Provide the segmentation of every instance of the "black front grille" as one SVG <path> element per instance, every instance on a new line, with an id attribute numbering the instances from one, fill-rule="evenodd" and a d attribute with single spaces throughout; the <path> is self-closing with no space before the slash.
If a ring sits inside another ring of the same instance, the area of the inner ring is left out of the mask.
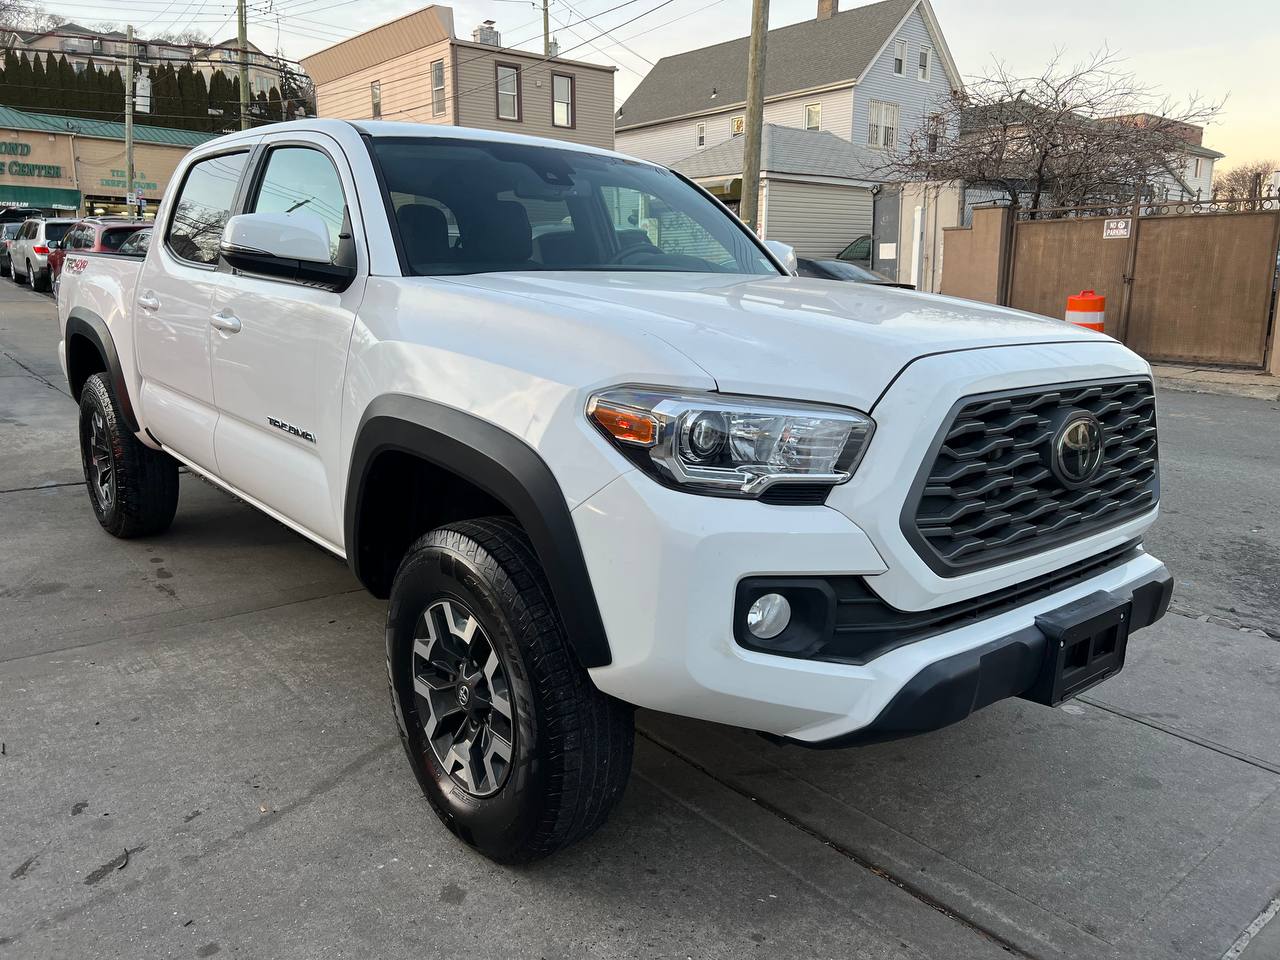
<path id="1" fill-rule="evenodd" d="M 951 576 L 995 565 L 1109 528 L 1153 508 L 1159 494 L 1155 399 L 1150 380 L 1070 383 L 966 398 L 959 402 L 933 446 L 904 510 L 902 529 L 926 562 L 939 574 Z M 1105 443 L 1104 459 L 1098 475 L 1084 485 L 1070 490 L 1052 470 L 1052 444 L 1057 430 L 1072 411 L 1089 411 L 1101 421 Z"/>

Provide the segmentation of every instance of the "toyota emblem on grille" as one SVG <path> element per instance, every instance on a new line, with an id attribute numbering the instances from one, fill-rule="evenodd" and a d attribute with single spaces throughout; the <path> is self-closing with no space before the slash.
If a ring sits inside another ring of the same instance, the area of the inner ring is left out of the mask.
<path id="1" fill-rule="evenodd" d="M 1053 471 L 1061 482 L 1068 487 L 1076 487 L 1086 484 L 1096 476 L 1102 465 L 1105 445 L 1102 425 L 1096 416 L 1086 411 L 1078 411 L 1068 417 L 1054 438 L 1052 449 L 1053 454 L 1052 463 Z"/>

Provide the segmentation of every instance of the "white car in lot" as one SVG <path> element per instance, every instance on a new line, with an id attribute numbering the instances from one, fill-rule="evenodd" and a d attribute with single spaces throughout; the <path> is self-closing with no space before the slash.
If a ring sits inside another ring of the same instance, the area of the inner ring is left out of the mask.
<path id="1" fill-rule="evenodd" d="M 394 711 L 412 767 L 440 819 L 462 839 L 500 862 L 532 860 L 588 834 L 602 822 L 627 783 L 636 705 L 733 725 L 810 747 L 861 743 L 935 730 L 1005 696 L 1056 704 L 1121 669 L 1129 633 L 1161 617 L 1169 603 L 1171 576 L 1140 544 L 1159 501 L 1155 400 L 1149 365 L 1109 337 L 1046 318 L 914 292 L 800 278 L 712 198 L 673 171 L 603 150 L 466 128 L 308 120 L 229 135 L 194 149 L 173 176 L 146 258 L 69 252 L 59 306 L 62 362 L 80 409 L 80 438 L 91 505 L 101 525 L 119 537 L 158 534 L 176 511 L 181 463 L 343 558 L 373 594 L 388 598 L 387 661 Z"/>
<path id="2" fill-rule="evenodd" d="M 65 235 L 77 221 L 73 219 L 30 219 L 24 222 L 9 246 L 10 274 L 15 283 L 26 283 L 34 290 L 47 290 L 51 284 L 48 257 L 52 244 L 60 243 Z"/>

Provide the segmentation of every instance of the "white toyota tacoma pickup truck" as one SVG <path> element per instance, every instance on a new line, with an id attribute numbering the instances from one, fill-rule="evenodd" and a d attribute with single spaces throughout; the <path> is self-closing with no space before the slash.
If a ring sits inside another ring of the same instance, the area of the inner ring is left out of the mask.
<path id="1" fill-rule="evenodd" d="M 145 259 L 73 252 L 66 257 L 59 308 L 61 360 L 80 410 L 80 441 L 92 511 L 116 537 L 158 535 L 176 511 L 181 463 L 344 559 L 368 590 L 389 600 L 385 647 L 394 711 L 413 770 L 441 820 L 463 840 L 502 863 L 541 857 L 595 830 L 618 799 L 629 775 L 636 705 L 746 728 L 816 748 L 872 742 L 936 729 L 1004 697 L 1056 704 L 1121 669 L 1129 633 L 1163 616 L 1171 594 L 1168 570 L 1141 547 L 1159 500 L 1155 402 L 1149 365 L 1111 338 L 1057 321 L 947 297 L 791 276 L 783 249 L 761 243 L 712 197 L 673 171 L 612 152 L 464 128 L 312 120 L 223 136 L 189 153 L 171 181 Z"/>

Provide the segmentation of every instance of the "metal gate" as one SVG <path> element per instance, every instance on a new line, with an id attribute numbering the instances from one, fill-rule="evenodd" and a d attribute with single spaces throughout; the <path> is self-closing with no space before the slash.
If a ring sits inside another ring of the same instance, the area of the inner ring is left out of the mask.
<path id="1" fill-rule="evenodd" d="M 897 278 L 899 225 L 901 204 L 901 186 L 883 185 L 873 194 L 873 206 L 871 244 L 871 265 L 873 269 L 893 278 Z"/>
<path id="2" fill-rule="evenodd" d="M 1150 360 L 1222 364 L 1262 367 L 1268 354 L 1280 237 L 1280 205 L 1273 197 L 1250 201 L 1168 203 L 1033 211 L 1018 211 L 1009 248 L 1009 306 L 1061 318 L 1067 295 L 1091 288 L 1107 297 L 1107 331 Z"/>

